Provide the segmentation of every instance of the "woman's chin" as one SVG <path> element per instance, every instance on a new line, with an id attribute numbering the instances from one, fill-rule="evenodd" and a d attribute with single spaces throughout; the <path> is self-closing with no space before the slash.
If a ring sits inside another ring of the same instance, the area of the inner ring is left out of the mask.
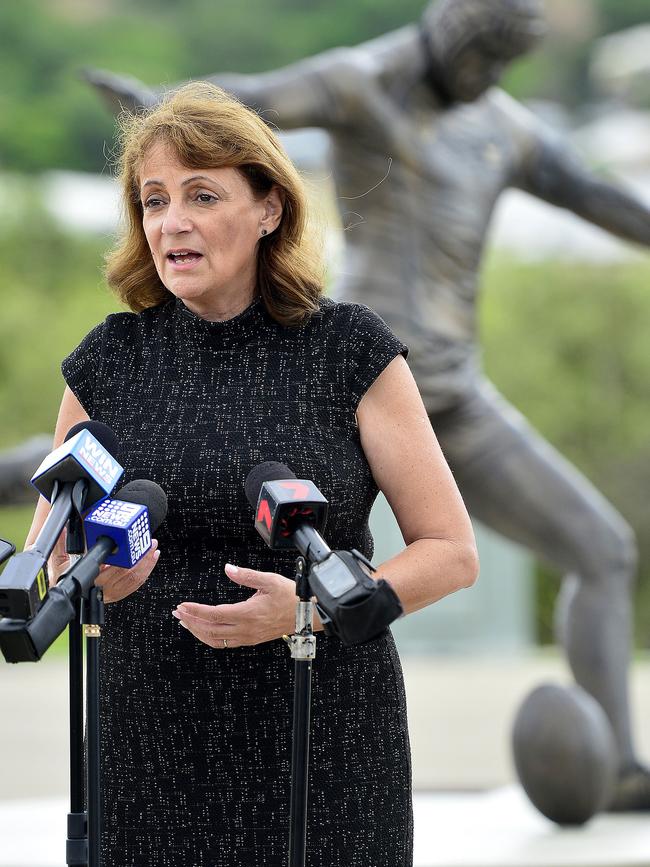
<path id="1" fill-rule="evenodd" d="M 206 291 L 205 287 L 198 286 L 188 281 L 178 280 L 171 280 L 166 283 L 166 287 L 174 296 L 180 300 L 197 300 L 206 295 Z"/>

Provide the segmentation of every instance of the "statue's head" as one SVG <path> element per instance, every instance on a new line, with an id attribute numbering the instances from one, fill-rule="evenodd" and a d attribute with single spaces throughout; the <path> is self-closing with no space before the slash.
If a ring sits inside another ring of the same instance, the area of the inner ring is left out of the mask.
<path id="1" fill-rule="evenodd" d="M 430 56 L 432 74 L 436 84 L 450 102 L 472 102 L 491 86 L 497 83 L 505 67 L 515 58 L 530 51 L 546 33 L 543 0 L 435 0 L 426 7 L 422 17 L 421 25 L 424 41 Z"/>

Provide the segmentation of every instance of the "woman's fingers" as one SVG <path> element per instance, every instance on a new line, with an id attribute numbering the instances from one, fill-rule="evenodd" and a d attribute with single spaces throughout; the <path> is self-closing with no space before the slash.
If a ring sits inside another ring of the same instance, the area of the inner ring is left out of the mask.
<path id="1" fill-rule="evenodd" d="M 240 567 L 227 563 L 224 568 L 224 571 L 231 580 L 238 584 L 260 590 L 264 590 L 275 584 L 280 576 L 277 573 L 263 572 L 257 570 Z"/>
<path id="2" fill-rule="evenodd" d="M 218 648 L 258 644 L 278 638 L 293 630 L 295 607 L 295 583 L 279 574 L 237 567 L 227 563 L 225 572 L 234 582 L 257 591 L 245 601 L 232 604 L 208 605 L 183 601 L 172 613 L 195 637 L 213 647 Z"/>
<path id="3" fill-rule="evenodd" d="M 151 548 L 143 558 L 131 569 L 125 569 L 113 566 L 108 566 L 103 569 L 95 582 L 96 586 L 103 588 L 105 602 L 113 602 L 121 600 L 139 589 L 148 579 L 160 556 L 157 540 L 153 539 Z"/>
<path id="4" fill-rule="evenodd" d="M 244 612 L 240 606 L 246 606 L 248 599 L 244 602 L 240 603 L 216 605 L 210 605 L 188 602 L 182 602 L 173 613 L 177 612 L 181 615 L 181 619 L 185 620 L 186 616 L 191 617 L 195 620 L 204 622 L 212 625 L 218 622 L 232 624 L 240 620 Z"/>
<path id="5" fill-rule="evenodd" d="M 193 634 L 196 638 L 212 647 L 225 649 L 240 646 L 238 635 L 242 633 L 241 628 L 236 625 L 224 624 L 217 621 L 210 622 L 187 613 L 182 616 L 175 610 L 172 615 L 179 620 L 180 625 Z"/>

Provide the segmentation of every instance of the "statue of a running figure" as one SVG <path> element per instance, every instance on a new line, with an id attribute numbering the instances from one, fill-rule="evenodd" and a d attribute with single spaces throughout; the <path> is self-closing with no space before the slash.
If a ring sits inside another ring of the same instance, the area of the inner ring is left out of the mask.
<path id="1" fill-rule="evenodd" d="M 477 327 L 478 273 L 489 223 L 500 193 L 515 186 L 627 239 L 650 245 L 650 211 L 639 200 L 590 174 L 534 116 L 495 86 L 506 64 L 533 47 L 546 30 L 540 0 L 438 0 L 427 7 L 420 22 L 357 46 L 332 50 L 276 71 L 258 75 L 216 74 L 209 79 L 234 93 L 281 128 L 320 126 L 331 133 L 333 173 L 344 225 L 355 225 L 345 235 L 345 256 L 335 291 L 338 297 L 368 304 L 379 313 L 410 347 L 409 360 L 436 432 L 470 512 L 488 526 L 532 550 L 566 574 L 558 603 L 557 630 L 576 680 L 600 702 L 611 722 L 620 752 L 619 784 L 609 809 L 650 809 L 650 772 L 637 761 L 632 741 L 627 683 L 631 633 L 631 594 L 635 570 L 635 542 L 629 526 L 591 484 L 529 426 L 524 418 L 499 395 L 481 372 Z M 90 77 L 115 109 L 154 104 L 161 94 L 131 80 L 95 72 Z"/>

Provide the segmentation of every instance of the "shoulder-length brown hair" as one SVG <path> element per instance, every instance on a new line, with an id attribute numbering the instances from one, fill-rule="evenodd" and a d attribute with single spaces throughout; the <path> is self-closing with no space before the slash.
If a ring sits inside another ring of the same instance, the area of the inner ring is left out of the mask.
<path id="1" fill-rule="evenodd" d="M 142 226 L 143 211 L 139 190 L 139 172 L 152 146 L 162 141 L 172 147 L 181 163 L 188 168 L 236 167 L 247 180 L 255 196 L 262 197 L 276 184 L 282 198 L 283 212 L 280 224 L 271 234 L 260 239 L 258 246 L 258 290 L 270 314 L 283 325 L 299 325 L 318 309 L 318 299 L 324 289 L 321 254 L 308 236 L 307 221 L 307 197 L 302 179 L 273 132 L 256 113 L 218 87 L 205 82 L 188 84 L 164 97 L 162 102 L 148 112 L 120 117 L 121 147 L 118 165 L 125 213 L 125 228 L 116 245 L 106 256 L 106 275 L 108 283 L 122 301 L 137 313 L 173 297 L 159 279 Z"/>

